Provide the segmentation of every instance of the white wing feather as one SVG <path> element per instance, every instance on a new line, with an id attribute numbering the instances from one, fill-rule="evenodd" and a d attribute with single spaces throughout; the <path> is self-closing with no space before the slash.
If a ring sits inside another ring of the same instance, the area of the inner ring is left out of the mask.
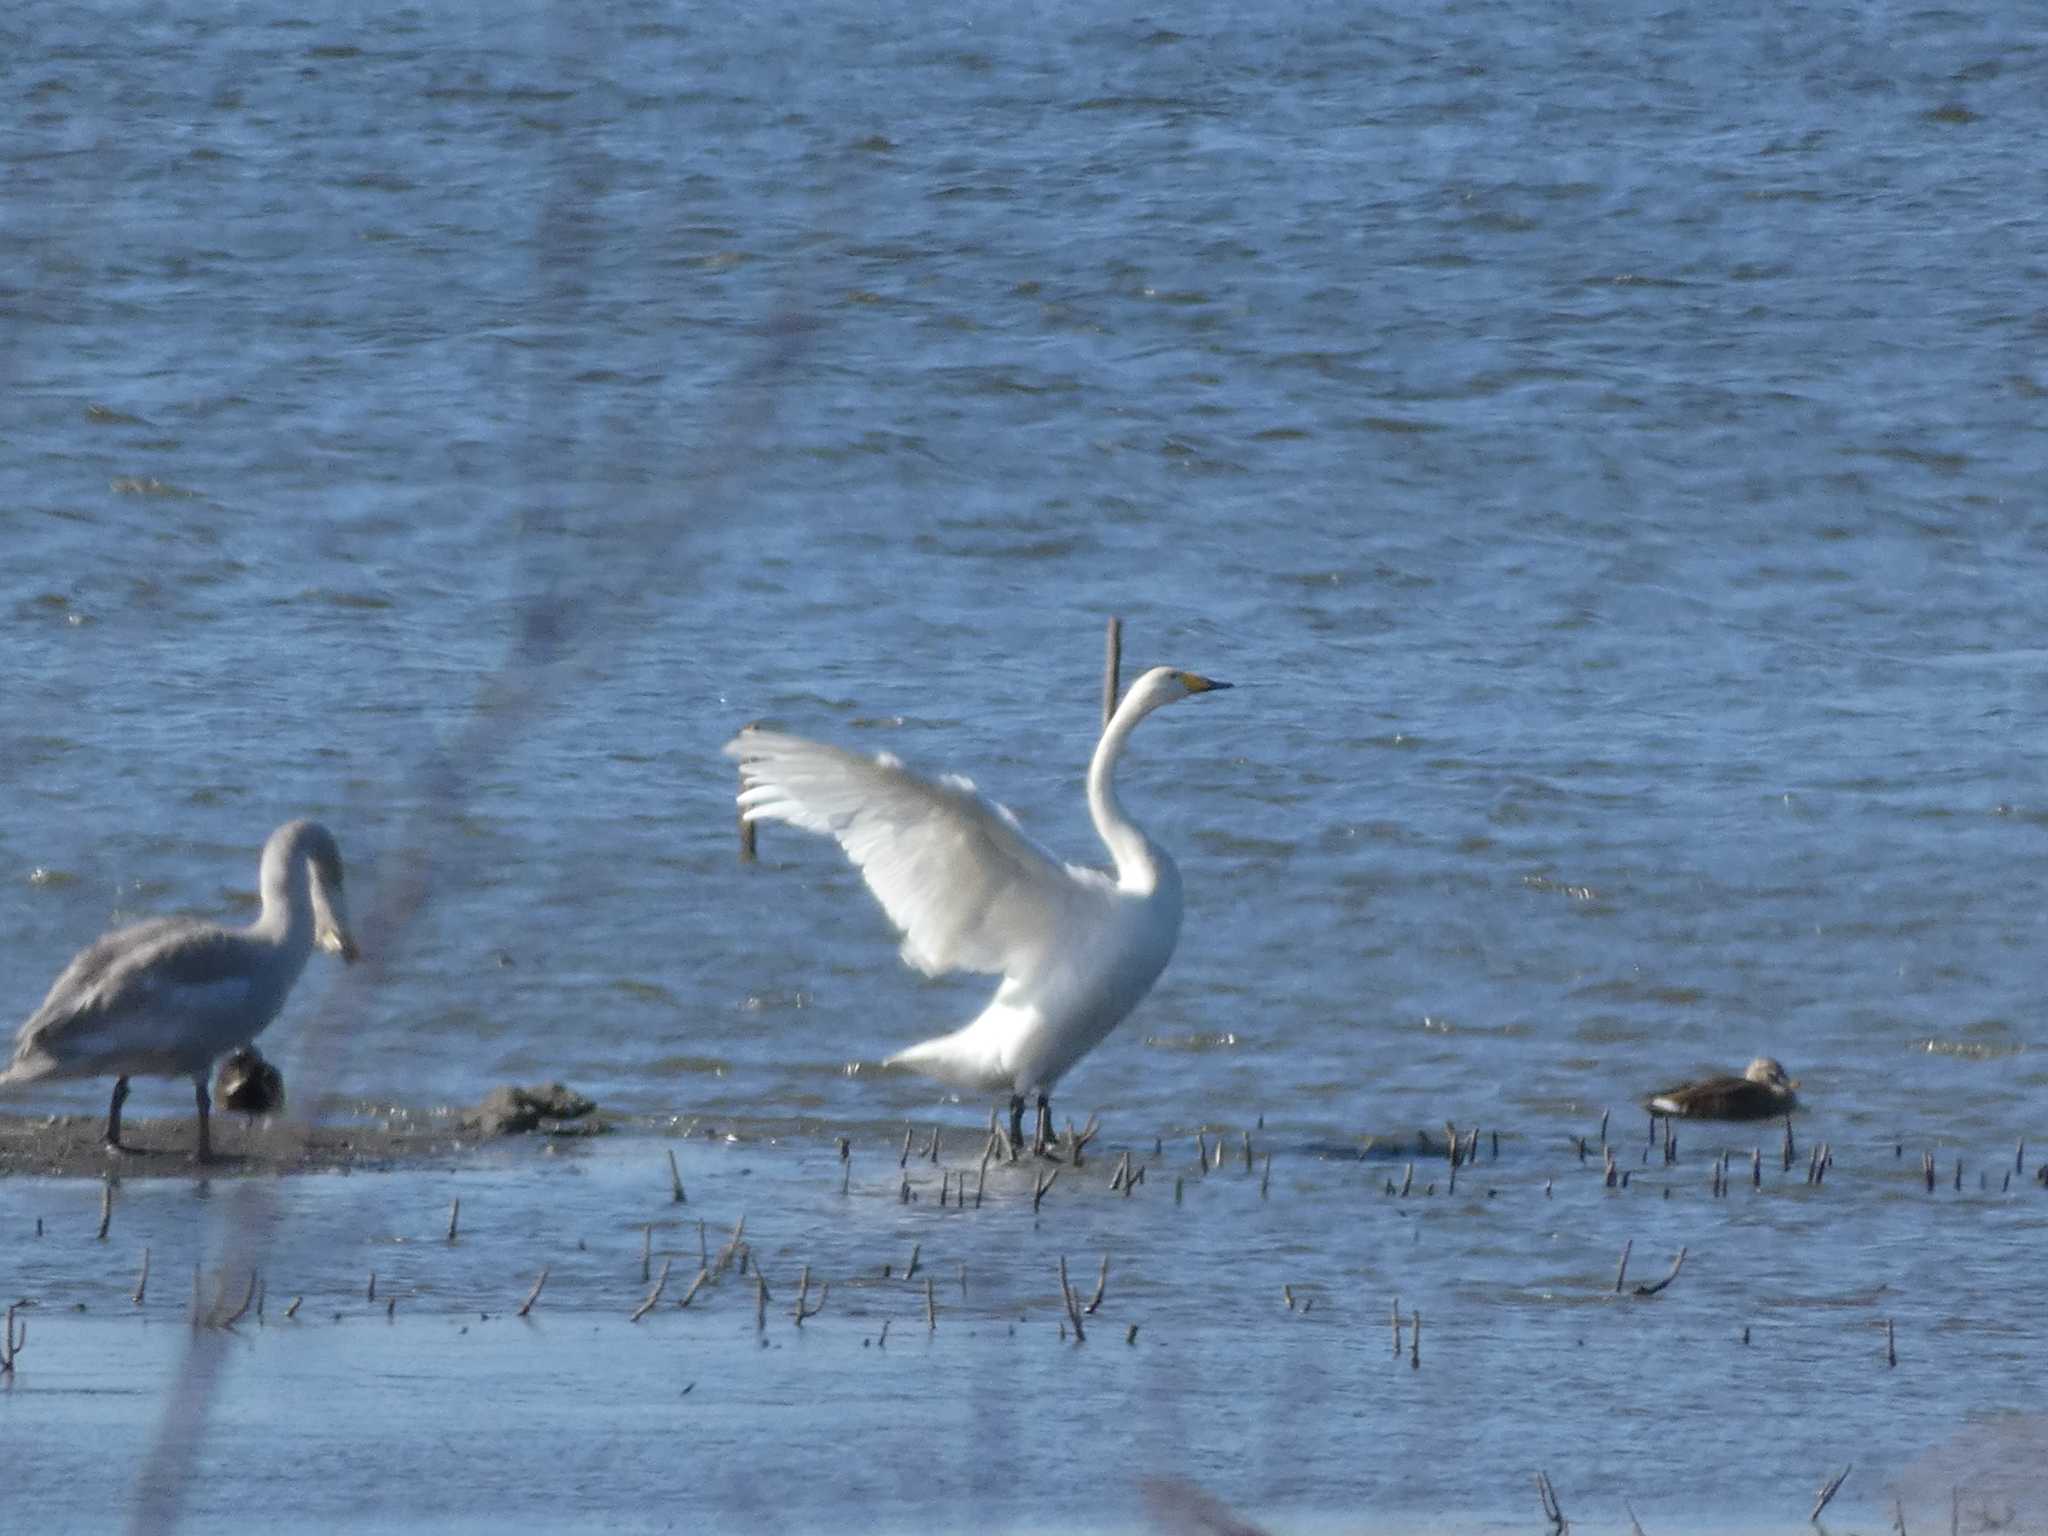
<path id="1" fill-rule="evenodd" d="M 886 754 L 872 758 L 789 735 L 749 728 L 723 748 L 742 765 L 741 809 L 747 821 L 776 820 L 837 839 L 904 938 L 904 962 L 929 975 L 955 969 L 1020 976 L 1038 973 L 1063 947 L 1087 936 L 1113 886 L 1096 871 L 1064 865 L 1022 832 L 1012 814 L 958 775 L 928 780 Z"/>

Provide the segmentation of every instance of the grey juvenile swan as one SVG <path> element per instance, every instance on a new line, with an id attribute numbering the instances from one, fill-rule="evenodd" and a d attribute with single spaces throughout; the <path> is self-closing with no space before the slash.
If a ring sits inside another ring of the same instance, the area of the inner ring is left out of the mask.
<path id="1" fill-rule="evenodd" d="M 210 1161 L 208 1072 L 216 1058 L 250 1042 L 275 1018 L 316 943 L 352 962 L 359 956 L 344 906 L 342 861 L 333 834 L 314 821 L 298 820 L 277 828 L 264 846 L 260 867 L 261 913 L 250 926 L 236 929 L 189 918 L 155 919 L 109 933 L 82 951 L 58 977 L 45 1000 L 18 1031 L 12 1063 L 0 1076 L 0 1088 L 54 1078 L 116 1076 L 104 1136 L 107 1147 L 121 1152 L 121 1114 L 131 1075 L 191 1078 L 198 1113 L 197 1158 Z"/>

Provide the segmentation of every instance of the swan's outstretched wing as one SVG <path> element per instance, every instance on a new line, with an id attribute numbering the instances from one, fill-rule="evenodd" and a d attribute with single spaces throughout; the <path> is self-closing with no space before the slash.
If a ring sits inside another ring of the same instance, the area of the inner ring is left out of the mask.
<path id="1" fill-rule="evenodd" d="M 837 839 L 904 937 L 904 962 L 930 975 L 956 969 L 1024 977 L 1039 972 L 1065 946 L 1086 932 L 1110 887 L 1102 876 L 1064 866 L 1024 834 L 1006 809 L 983 796 L 965 778 L 926 779 L 887 754 L 872 758 L 788 735 L 748 728 L 723 749 L 742 766 L 740 805 L 747 820 L 777 820 Z"/>

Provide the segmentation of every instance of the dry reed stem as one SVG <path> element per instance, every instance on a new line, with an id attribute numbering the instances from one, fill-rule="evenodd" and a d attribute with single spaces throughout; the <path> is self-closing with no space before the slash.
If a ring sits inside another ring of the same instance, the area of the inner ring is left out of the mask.
<path id="1" fill-rule="evenodd" d="M 146 1245 L 143 1256 L 140 1274 L 131 1298 L 134 1305 L 140 1306 L 144 1305 L 147 1285 L 150 1271 L 151 1251 Z"/>
<path id="2" fill-rule="evenodd" d="M 451 1243 L 457 1240 L 459 1227 L 460 1199 L 457 1197 L 452 1199 L 447 1229 L 446 1240 Z"/>
<path id="3" fill-rule="evenodd" d="M 540 1295 L 549 1275 L 549 1266 L 543 1266 L 532 1288 L 518 1309 L 516 1315 L 520 1317 L 528 1316 L 534 1304 Z M 295 1300 L 292 1310 L 296 1312 L 297 1304 Z"/>
<path id="4" fill-rule="evenodd" d="M 1098 1283 L 1092 1298 L 1084 1310 L 1090 1315 L 1095 1314 L 1104 1298 L 1109 1264 L 1109 1256 L 1106 1252 L 1103 1257 L 1098 1277 Z"/>
<path id="5" fill-rule="evenodd" d="M 687 1203 L 686 1194 L 673 1149 L 668 1149 L 667 1156 L 671 1185 L 671 1203 L 683 1204 Z"/>
<path id="6" fill-rule="evenodd" d="M 745 1221 L 745 1214 L 738 1219 L 730 1237 L 715 1259 L 710 1265 L 714 1278 L 719 1278 L 732 1263 L 740 1247 Z"/>
<path id="7" fill-rule="evenodd" d="M 705 1267 L 700 1267 L 694 1280 L 677 1304 L 679 1310 L 689 1307 L 699 1290 L 709 1279 L 710 1271 Z"/>
<path id="8" fill-rule="evenodd" d="M 673 1262 L 672 1257 L 666 1257 L 661 1272 L 652 1289 L 643 1301 L 629 1316 L 629 1321 L 636 1324 L 657 1305 L 667 1283 Z"/>

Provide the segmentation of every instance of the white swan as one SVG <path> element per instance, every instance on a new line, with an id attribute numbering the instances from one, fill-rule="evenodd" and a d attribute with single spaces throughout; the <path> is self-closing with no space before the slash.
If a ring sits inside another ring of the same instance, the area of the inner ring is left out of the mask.
<path id="1" fill-rule="evenodd" d="M 19 1029 L 12 1064 L 0 1076 L 0 1088 L 44 1079 L 116 1075 L 104 1138 L 108 1147 L 121 1152 L 120 1115 L 132 1075 L 191 1077 L 196 1091 L 199 1161 L 210 1160 L 208 1072 L 215 1058 L 254 1039 L 275 1018 L 317 941 L 352 963 L 359 955 L 348 925 L 339 848 L 328 829 L 303 819 L 279 827 L 265 843 L 260 866 L 261 913 L 248 928 L 234 929 L 183 917 L 153 920 L 107 934 L 79 954 L 57 979 L 42 1005 Z"/>
<path id="2" fill-rule="evenodd" d="M 747 821 L 776 820 L 837 839 L 905 938 L 901 958 L 926 975 L 960 969 L 999 974 L 1004 978 L 983 1013 L 957 1031 L 916 1044 L 888 1058 L 967 1091 L 1008 1094 L 1012 1143 L 1021 1143 L 1024 1097 L 1038 1097 L 1037 1151 L 1045 1149 L 1050 1121 L 1049 1093 L 1061 1076 L 1115 1027 L 1146 994 L 1174 951 L 1182 920 L 1182 885 L 1173 860 L 1125 815 L 1114 792 L 1113 770 L 1135 726 L 1156 708 L 1230 685 L 1161 666 L 1138 678 L 1115 711 L 1093 755 L 1086 782 L 1090 813 L 1115 862 L 1115 875 L 1060 862 L 1022 832 L 1009 810 L 980 795 L 965 777 L 923 778 L 886 753 L 872 758 L 791 736 L 748 727 L 723 749 L 741 764 L 740 806 Z"/>

